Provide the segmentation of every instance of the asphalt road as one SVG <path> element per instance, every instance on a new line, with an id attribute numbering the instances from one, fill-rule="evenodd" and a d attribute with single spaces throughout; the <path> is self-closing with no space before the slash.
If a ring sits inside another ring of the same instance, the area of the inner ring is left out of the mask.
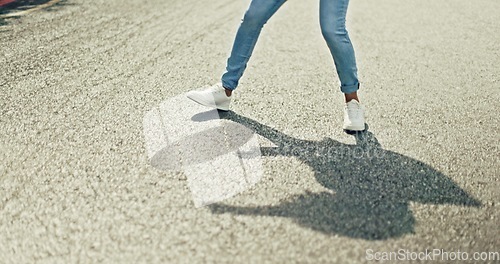
<path id="1" fill-rule="evenodd" d="M 367 111 L 368 132 L 352 136 L 341 131 L 342 99 L 328 50 L 319 32 L 318 11 L 319 1 L 290 1 L 267 23 L 229 113 L 220 115 L 222 125 L 249 128 L 261 148 L 261 178 L 255 185 L 235 196 L 205 207 L 196 207 L 188 172 L 163 166 L 163 159 L 152 160 L 148 152 L 144 116 L 160 106 L 180 106 L 171 100 L 190 90 L 216 82 L 223 71 L 236 29 L 249 1 L 217 0 L 88 1 L 71 0 L 16 18 L 2 19 L 0 32 L 0 263 L 205 263 L 358 263 L 367 262 L 378 253 L 401 250 L 405 253 L 437 249 L 449 252 L 491 252 L 500 252 L 500 168 L 499 164 L 500 48 L 500 2 L 496 0 L 407 0 L 351 1 L 347 23 L 356 52 L 362 86 L 360 94 Z M 200 158 L 208 155 L 197 152 L 198 163 L 213 169 L 221 166 L 230 171 L 238 166 L 230 161 L 220 166 Z M 195 115 L 178 107 L 179 118 L 199 122 L 211 111 Z M 184 142 L 202 142 L 198 133 Z M 213 149 L 218 145 L 205 141 Z"/>

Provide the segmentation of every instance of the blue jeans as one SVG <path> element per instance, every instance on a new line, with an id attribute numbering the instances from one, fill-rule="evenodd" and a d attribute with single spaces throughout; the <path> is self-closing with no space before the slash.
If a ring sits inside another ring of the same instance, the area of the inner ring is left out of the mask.
<path id="1" fill-rule="evenodd" d="M 341 91 L 344 93 L 351 93 L 359 90 L 359 83 L 357 77 L 357 70 L 354 50 L 347 32 L 345 25 L 346 16 L 349 0 L 320 0 L 320 22 L 322 34 L 327 43 L 335 64 L 337 72 L 341 85 Z M 268 21 L 271 17 L 287 0 L 252 0 L 249 8 L 246 12 L 237 33 L 230 56 L 227 62 L 226 72 L 222 76 L 222 84 L 226 89 L 234 90 L 237 86 L 250 58 L 264 24 Z"/>

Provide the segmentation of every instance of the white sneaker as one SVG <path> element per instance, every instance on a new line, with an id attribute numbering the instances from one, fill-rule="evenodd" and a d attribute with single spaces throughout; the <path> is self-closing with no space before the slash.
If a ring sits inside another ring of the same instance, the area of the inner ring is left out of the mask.
<path id="1" fill-rule="evenodd" d="M 360 103 L 356 100 L 350 100 L 346 105 L 344 109 L 344 121 L 343 128 L 344 130 L 355 131 L 361 131 L 365 130 L 365 125 L 364 110 Z"/>
<path id="2" fill-rule="evenodd" d="M 223 87 L 221 83 L 218 83 L 204 90 L 198 91 L 191 91 L 186 94 L 188 98 L 202 105 L 214 108 L 225 111 L 228 111 L 230 102 L 231 102 L 232 96 L 227 96 Z"/>

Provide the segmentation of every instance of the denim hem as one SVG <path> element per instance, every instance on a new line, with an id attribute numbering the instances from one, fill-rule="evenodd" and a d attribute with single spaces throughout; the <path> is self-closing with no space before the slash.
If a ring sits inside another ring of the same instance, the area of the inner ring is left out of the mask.
<path id="1" fill-rule="evenodd" d="M 227 89 L 232 91 L 236 89 L 236 87 L 232 88 L 231 85 L 229 85 L 226 81 L 225 83 L 222 79 L 221 81 L 223 88 Z"/>
<path id="2" fill-rule="evenodd" d="M 360 84 L 359 83 L 355 83 L 357 84 L 345 86 L 341 86 L 341 88 L 340 88 L 342 92 L 342 93 L 347 94 L 349 94 L 355 92 L 360 89 L 359 88 Z"/>

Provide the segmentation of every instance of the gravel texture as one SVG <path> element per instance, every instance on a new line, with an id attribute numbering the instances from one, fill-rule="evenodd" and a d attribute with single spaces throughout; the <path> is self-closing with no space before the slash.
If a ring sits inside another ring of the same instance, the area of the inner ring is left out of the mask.
<path id="1" fill-rule="evenodd" d="M 360 97 L 367 110 L 368 132 L 351 136 L 341 130 L 343 103 L 331 57 L 319 31 L 318 1 L 288 1 L 266 26 L 228 114 L 220 114 L 224 122 L 245 126 L 257 134 L 261 148 L 263 177 L 256 185 L 234 197 L 205 207 L 195 208 L 185 172 L 161 169 L 148 159 L 143 129 L 144 115 L 162 103 L 185 92 L 219 81 L 235 32 L 249 1 L 219 0 L 204 1 L 180 0 L 162 1 L 70 0 L 20 18 L 0 20 L 0 263 L 367 263 L 367 249 L 376 252 L 403 250 L 418 252 L 435 249 L 467 252 L 500 251 L 500 168 L 499 164 L 500 50 L 500 2 L 496 0 L 407 0 L 351 1 L 347 24 L 357 55 L 361 84 Z"/>

